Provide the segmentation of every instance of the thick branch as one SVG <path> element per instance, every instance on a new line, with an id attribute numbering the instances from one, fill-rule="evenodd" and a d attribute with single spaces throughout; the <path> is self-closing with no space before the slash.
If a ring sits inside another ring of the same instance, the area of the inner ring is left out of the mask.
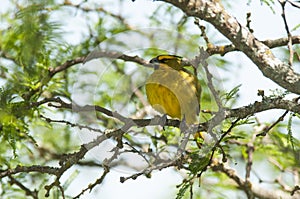
<path id="1" fill-rule="evenodd" d="M 214 117 L 210 120 L 204 123 L 199 124 L 195 131 L 207 131 L 207 129 L 214 121 L 217 116 L 224 119 L 227 118 L 237 118 L 242 119 L 253 115 L 257 113 L 269 110 L 276 109 L 280 109 L 300 114 L 300 104 L 298 103 L 298 99 L 294 100 L 287 100 L 280 98 L 266 98 L 259 102 L 245 106 L 237 108 L 231 109 L 225 109 L 217 114 L 221 114 Z M 167 126 L 180 127 L 180 121 L 175 119 L 168 119 L 163 122 L 161 117 L 156 117 L 152 119 L 134 119 L 128 118 L 116 112 L 111 111 L 103 107 L 91 105 L 79 106 L 71 103 L 67 103 L 63 101 L 59 98 L 49 98 L 36 103 L 32 103 L 31 106 L 39 106 L 46 103 L 50 106 L 57 108 L 67 109 L 71 110 L 75 112 L 88 112 L 93 111 L 100 112 L 106 115 L 117 119 L 125 124 L 125 126 L 130 125 L 127 127 L 138 126 L 136 127 L 154 126 L 160 125 Z"/>
<path id="2" fill-rule="evenodd" d="M 53 167 L 45 166 L 34 165 L 32 166 L 18 166 L 14 169 L 1 170 L 0 173 L 0 179 L 2 179 L 4 177 L 9 176 L 14 174 L 26 172 L 27 173 L 31 172 L 35 172 L 51 174 L 55 175 L 57 171 L 57 168 Z"/>
<path id="3" fill-rule="evenodd" d="M 217 46 L 210 46 L 207 50 L 210 55 L 217 54 L 224 55 L 227 53 L 235 51 L 239 51 L 238 47 L 237 49 L 233 44 L 227 44 L 229 45 Z M 263 43 L 272 49 L 272 48 L 281 47 L 287 45 L 289 41 L 289 38 L 285 37 L 284 38 L 272 39 L 265 40 L 261 41 Z M 293 36 L 291 37 L 292 41 L 292 44 L 300 44 L 300 36 Z"/>
<path id="4" fill-rule="evenodd" d="M 47 98 L 38 102 L 31 103 L 31 107 L 37 107 L 43 104 L 48 103 L 49 106 L 62 109 L 68 109 L 73 111 L 74 112 L 91 112 L 95 111 L 101 113 L 102 113 L 110 117 L 117 119 L 122 122 L 127 123 L 131 120 L 131 122 L 135 124 L 138 127 L 152 126 L 161 125 L 162 123 L 162 118 L 160 117 L 156 117 L 152 119 L 131 119 L 124 116 L 116 112 L 111 111 L 103 107 L 95 105 L 89 105 L 81 106 L 71 103 L 67 103 L 62 100 L 59 98 Z M 169 126 L 179 127 L 180 125 L 180 121 L 176 119 L 167 119 L 169 120 L 165 121 L 164 125 Z"/>
<path id="5" fill-rule="evenodd" d="M 299 104 L 295 101 L 286 100 L 279 98 L 276 98 L 272 99 L 267 99 L 260 102 L 256 102 L 252 104 L 238 108 L 233 109 L 229 109 L 225 111 L 225 117 L 227 118 L 236 117 L 241 118 L 245 118 L 254 114 L 257 113 L 273 109 L 280 109 L 289 111 L 294 112 L 300 114 L 300 104 Z"/>
<path id="6" fill-rule="evenodd" d="M 226 11 L 222 5 L 218 3 L 220 1 L 198 0 L 162 0 L 168 2 L 179 8 L 188 15 L 199 18 L 208 22 L 215 26 L 215 28 L 219 31 L 233 43 L 235 47 L 244 53 L 254 62 L 264 75 L 279 85 L 293 93 L 300 94 L 300 75 L 294 72 L 294 71 L 288 64 L 281 61 L 272 54 L 270 48 L 256 38 L 254 36 L 247 28 L 242 26 L 236 19 L 228 13 Z"/>
<path id="7" fill-rule="evenodd" d="M 49 71 L 49 76 L 52 77 L 57 73 L 58 73 L 65 70 L 74 65 L 81 63 L 85 60 L 85 57 L 77 57 L 77 58 L 70 60 L 69 60 L 62 64 L 54 68 L 50 68 Z"/>

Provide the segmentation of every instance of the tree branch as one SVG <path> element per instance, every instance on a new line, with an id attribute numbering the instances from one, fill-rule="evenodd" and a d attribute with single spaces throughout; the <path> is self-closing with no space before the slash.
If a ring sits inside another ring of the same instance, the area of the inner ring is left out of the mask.
<path id="1" fill-rule="evenodd" d="M 287 33 L 288 39 L 288 44 L 287 44 L 289 51 L 290 55 L 289 56 L 289 65 L 291 66 L 293 63 L 294 52 L 292 46 L 292 36 L 289 29 L 286 17 L 285 6 L 287 1 L 285 0 L 284 1 L 278 0 L 278 1 L 281 5 L 282 10 L 282 14 L 281 15 L 283 19 L 285 28 Z"/>
<path id="2" fill-rule="evenodd" d="M 179 8 L 189 16 L 197 17 L 210 23 L 226 37 L 232 42 L 234 46 L 240 50 L 252 60 L 266 77 L 270 79 L 289 91 L 300 95 L 300 75 L 293 70 L 288 64 L 281 61 L 272 54 L 270 48 L 256 38 L 254 36 L 247 28 L 242 26 L 237 20 L 237 19 L 230 15 L 218 1 L 200 0 L 160 0 L 170 3 Z"/>
<path id="3" fill-rule="evenodd" d="M 38 102 L 34 102 L 29 106 L 36 107 L 37 107 L 43 104 L 48 103 L 48 106 L 51 106 L 57 108 L 65 109 L 69 109 L 75 112 L 85 112 L 94 111 L 102 113 L 110 117 L 116 118 L 120 121 L 125 123 L 128 122 L 128 118 L 119 114 L 119 113 L 111 111 L 103 107 L 95 105 L 89 105 L 81 106 L 71 103 L 67 103 L 62 100 L 59 98 L 47 98 Z M 137 127 L 154 126 L 161 125 L 161 117 L 157 116 L 152 119 L 130 119 Z M 166 126 L 180 127 L 180 121 L 175 119 L 168 119 L 165 123 Z"/>
<path id="4" fill-rule="evenodd" d="M 75 112 L 86 112 L 93 111 L 100 112 L 110 117 L 113 117 L 126 124 L 130 121 L 132 121 L 129 123 L 138 127 L 153 126 L 161 125 L 161 117 L 157 116 L 152 119 L 134 119 L 128 118 L 116 112 L 111 111 L 103 107 L 95 105 L 89 105 L 81 106 L 71 103 L 67 103 L 59 98 L 48 98 L 31 104 L 31 106 L 39 106 L 46 103 L 50 106 L 57 108 L 69 109 Z M 292 100 L 294 101 L 282 99 L 281 96 L 277 98 L 265 98 L 259 102 L 257 101 L 253 104 L 247 105 L 242 107 L 231 109 L 224 109 L 224 116 L 223 114 L 224 119 L 233 118 L 238 118 L 242 119 L 253 115 L 257 113 L 269 110 L 276 109 L 280 109 L 300 114 L 300 104 L 298 103 L 298 99 Z M 164 125 L 167 126 L 180 127 L 180 121 L 175 119 L 167 119 Z M 200 124 L 198 131 L 204 130 L 205 132 L 211 121 L 210 119 L 209 121 Z"/>
<path id="5" fill-rule="evenodd" d="M 77 58 L 70 60 L 69 60 L 62 64 L 54 68 L 50 68 L 49 71 L 49 76 L 52 77 L 57 73 L 58 73 L 65 70 L 74 65 L 81 63 L 85 60 L 85 57 L 77 57 Z"/>
<path id="6" fill-rule="evenodd" d="M 38 191 L 36 189 L 32 191 L 21 183 L 21 182 L 17 180 L 11 176 L 9 176 L 10 182 L 10 184 L 13 184 L 11 185 L 15 184 L 23 190 L 27 196 L 31 196 L 34 199 L 38 199 Z"/>
<path id="7" fill-rule="evenodd" d="M 141 65 L 152 67 L 153 65 L 141 58 L 137 56 L 131 56 L 124 54 L 120 52 L 113 51 L 109 51 L 98 49 L 99 50 L 95 50 L 92 52 L 85 58 L 84 63 L 85 63 L 89 61 L 98 58 L 109 58 L 118 59 L 126 61 L 133 62 L 137 63 Z"/>
<path id="8" fill-rule="evenodd" d="M 55 175 L 57 171 L 57 168 L 55 167 L 43 166 L 37 165 L 33 165 L 31 166 L 17 166 L 16 168 L 12 169 L 1 170 L 0 173 L 0 179 L 7 176 L 11 176 L 10 175 L 24 172 L 26 173 L 33 172 L 37 172 L 42 173 Z"/>
<path id="9" fill-rule="evenodd" d="M 233 109 L 229 109 L 225 110 L 225 117 L 228 118 L 234 117 L 238 117 L 242 119 L 255 114 L 256 113 L 262 112 L 267 110 L 276 109 L 281 109 L 286 110 L 300 114 L 300 104 L 295 100 L 292 101 L 279 98 L 276 98 L 272 99 L 266 99 L 260 102 L 257 102 L 257 101 L 253 104 L 248 105 L 243 107 Z"/>
<path id="10" fill-rule="evenodd" d="M 218 54 L 222 55 L 222 56 L 230 52 L 237 51 L 239 51 L 239 49 L 234 46 L 236 45 L 231 44 L 227 44 L 229 45 L 217 46 L 211 45 L 208 49 L 207 47 L 207 52 L 211 55 Z M 267 46 L 272 49 L 272 48 L 281 47 L 287 45 L 289 42 L 289 38 L 285 37 L 276 39 L 271 39 L 260 41 L 263 43 Z M 300 36 L 291 36 L 292 44 L 300 44 Z"/>
<path id="11" fill-rule="evenodd" d="M 268 190 L 264 188 L 263 189 L 260 185 L 254 184 L 249 184 L 236 174 L 236 172 L 232 169 L 225 166 L 224 164 L 217 161 L 214 161 L 214 163 L 211 167 L 213 171 L 217 171 L 221 172 L 225 174 L 230 178 L 234 180 L 238 185 L 239 189 L 241 189 L 247 193 L 247 192 L 251 192 L 255 197 L 264 199 L 268 198 L 269 199 L 275 199 L 280 198 L 291 199 L 295 199 L 299 197 L 299 194 L 294 194 L 296 195 L 292 196 L 288 193 L 284 192 L 280 190 Z"/>

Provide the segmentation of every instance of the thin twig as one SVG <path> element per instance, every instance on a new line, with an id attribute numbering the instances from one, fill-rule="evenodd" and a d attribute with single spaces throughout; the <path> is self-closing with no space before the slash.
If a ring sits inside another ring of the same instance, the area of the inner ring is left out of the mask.
<path id="1" fill-rule="evenodd" d="M 104 132 L 99 129 L 93 128 L 88 126 L 75 123 L 72 123 L 68 121 L 64 120 L 56 120 L 46 117 L 42 115 L 39 116 L 47 121 L 45 122 L 52 123 L 63 123 L 72 127 L 78 127 L 80 129 L 86 129 L 90 131 L 99 132 L 97 133 L 102 133 Z"/>
<path id="2" fill-rule="evenodd" d="M 292 43 L 292 36 L 289 30 L 289 29 L 286 17 L 285 10 L 285 6 L 287 1 L 285 0 L 278 0 L 280 4 L 282 9 L 282 13 L 281 15 L 283 19 L 288 38 L 288 42 L 287 46 L 288 44 L 289 54 L 289 65 L 292 66 L 293 64 L 293 59 L 294 55 Z"/>
<path id="3" fill-rule="evenodd" d="M 16 179 L 10 175 L 9 174 L 10 184 L 14 185 L 12 184 L 14 184 L 21 188 L 21 189 L 25 191 L 25 193 L 27 196 L 31 196 L 34 199 L 38 199 L 38 191 L 36 190 L 32 191 L 28 188 L 25 186 L 20 182 Z"/>
<path id="4" fill-rule="evenodd" d="M 104 170 L 101 176 L 93 183 L 88 185 L 88 187 L 82 190 L 79 194 L 74 197 L 74 199 L 78 199 L 77 198 L 79 199 L 86 191 L 90 190 L 90 191 L 96 186 L 103 183 L 104 180 L 106 176 L 109 172 L 109 169 L 105 167 L 104 166 Z"/>
<path id="5" fill-rule="evenodd" d="M 65 159 L 61 159 L 59 163 L 61 167 L 55 172 L 56 178 L 50 185 L 45 186 L 46 192 L 45 196 L 49 196 L 50 192 L 51 189 L 55 186 L 59 187 L 60 186 L 60 182 L 59 180 L 61 177 L 65 172 L 67 170 L 77 163 L 84 157 L 86 153 L 104 141 L 112 137 L 116 137 L 121 133 L 119 128 L 118 130 L 111 131 L 97 137 L 97 138 L 90 142 L 86 144 L 81 145 L 81 146 L 80 150 L 71 154 L 68 154 Z"/>
<path id="6" fill-rule="evenodd" d="M 104 13 L 104 14 L 112 17 L 120 21 L 127 29 L 131 29 L 131 26 L 128 24 L 123 16 L 113 13 L 107 10 L 102 7 L 99 6 L 93 7 L 84 6 L 83 4 L 85 1 L 80 2 L 79 4 L 75 4 L 68 0 L 66 0 L 59 6 L 69 6 L 80 10 L 84 12 L 99 12 Z"/>
<path id="7" fill-rule="evenodd" d="M 223 105 L 222 104 L 221 97 L 220 99 L 218 91 L 215 88 L 214 84 L 213 83 L 213 76 L 210 72 L 208 68 L 208 66 L 207 62 L 202 62 L 202 66 L 204 69 L 206 73 L 207 83 L 207 85 L 211 92 L 216 102 L 219 109 L 219 111 L 224 109 Z"/>
<path id="8" fill-rule="evenodd" d="M 248 12 L 246 18 L 247 23 L 246 26 L 249 30 L 252 34 L 254 31 L 250 26 L 251 21 L 250 16 L 251 18 L 251 12 Z"/>
<path id="9" fill-rule="evenodd" d="M 253 134 L 251 139 L 249 143 L 247 143 L 247 155 L 248 155 L 247 159 L 246 168 L 245 183 L 249 183 L 250 185 L 250 176 L 252 168 L 253 160 L 253 154 L 255 149 L 254 146 L 254 142 L 256 137 L 255 134 Z"/>
<path id="10" fill-rule="evenodd" d="M 158 165 L 154 165 L 147 168 L 140 172 L 127 177 L 120 177 L 120 182 L 123 183 L 128 180 L 131 179 L 135 180 L 138 177 L 142 175 L 150 176 L 151 173 L 156 170 L 161 170 L 169 167 L 176 166 L 180 167 L 181 166 L 181 162 L 182 156 L 180 156 L 179 159 L 176 158 L 172 161 L 164 163 Z"/>
<path id="11" fill-rule="evenodd" d="M 200 177 L 202 176 L 200 175 L 202 175 L 204 171 L 206 171 L 208 167 L 212 164 L 215 151 L 216 151 L 217 147 L 220 147 L 221 148 L 220 144 L 223 139 L 230 133 L 240 119 L 238 117 L 236 120 L 232 122 L 230 127 L 229 127 L 225 133 L 223 133 L 221 137 L 217 140 L 212 149 L 212 154 L 211 152 L 210 158 L 208 162 L 205 166 L 197 176 Z M 223 157 L 224 160 L 227 160 L 225 159 L 227 158 Z"/>
<path id="12" fill-rule="evenodd" d="M 257 137 L 261 136 L 265 136 L 270 130 L 280 122 L 284 120 L 284 117 L 288 114 L 289 110 L 285 111 L 271 126 L 264 128 L 263 132 L 256 135 Z"/>
<path id="13" fill-rule="evenodd" d="M 204 28 L 206 27 L 200 24 L 200 20 L 197 18 L 194 19 L 194 24 L 197 25 L 201 32 L 201 35 L 206 43 L 207 47 L 209 48 L 211 44 L 207 35 L 205 31 L 206 28 Z"/>
<path id="14" fill-rule="evenodd" d="M 104 170 L 100 178 L 97 179 L 93 184 L 89 184 L 87 188 L 83 189 L 78 195 L 74 197 L 74 199 L 78 198 L 82 195 L 87 191 L 90 190 L 90 191 L 96 186 L 102 183 L 104 180 L 107 174 L 109 173 L 110 169 L 110 165 L 113 160 L 117 159 L 117 158 L 119 154 L 119 149 L 120 148 L 116 147 L 113 149 L 114 153 L 109 159 L 105 159 L 103 162 L 102 167 L 103 165 Z"/>

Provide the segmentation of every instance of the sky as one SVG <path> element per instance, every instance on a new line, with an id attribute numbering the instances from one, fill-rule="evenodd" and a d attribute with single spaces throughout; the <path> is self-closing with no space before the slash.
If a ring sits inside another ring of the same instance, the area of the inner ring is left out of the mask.
<path id="1" fill-rule="evenodd" d="M 176 192 L 175 186 L 181 183 L 182 177 L 180 173 L 176 172 L 172 169 L 164 169 L 163 171 L 153 172 L 151 179 L 142 176 L 135 180 L 131 180 L 127 181 L 123 184 L 119 182 L 120 176 L 128 176 L 132 171 L 112 169 L 104 183 L 96 188 L 92 193 L 85 194 L 82 198 L 95 198 L 100 196 L 104 199 L 126 198 L 137 199 L 159 199 L 172 198 Z M 236 66 L 232 67 L 230 71 L 221 75 L 236 76 L 229 82 L 224 83 L 224 87 L 228 89 L 232 88 L 237 85 L 242 84 L 239 95 L 240 97 L 236 106 L 246 105 L 260 99 L 256 94 L 258 89 L 264 88 L 268 94 L 268 90 L 279 88 L 276 84 L 264 77 L 260 71 L 256 67 L 246 56 L 237 56 L 237 53 L 229 53 L 228 56 Z M 252 20 L 251 27 L 255 30 L 254 35 L 261 40 L 268 39 L 273 39 L 286 36 L 282 21 L 280 7 L 275 7 L 275 14 L 265 5 L 261 5 L 259 0 L 252 0 L 251 5 L 241 4 L 237 4 L 231 3 L 229 10 L 242 24 L 245 24 L 245 11 L 251 11 L 252 15 L 251 20 Z M 147 16 L 151 15 L 154 11 L 161 3 L 148 0 L 137 0 L 133 2 L 129 0 L 123 2 L 124 9 L 118 11 L 128 17 L 127 20 L 130 24 L 134 24 L 138 28 L 150 28 L 147 24 Z M 79 191 L 79 188 L 85 187 L 95 179 L 99 178 L 102 172 L 102 169 L 82 169 L 78 175 L 78 179 L 75 184 L 71 184 L 67 192 L 73 195 Z M 77 24 L 81 19 L 74 16 L 73 21 L 67 28 L 70 33 L 70 41 L 76 42 L 82 35 L 78 28 Z M 291 28 L 296 26 L 299 21 L 299 10 L 288 6 L 287 15 L 288 22 Z M 269 121 L 270 117 L 270 113 L 263 113 L 258 115 L 262 121 Z M 67 180 L 69 175 L 77 169 L 75 167 L 63 175 L 62 181 Z M 1 0 L 0 12 L 8 5 L 8 0 Z M 109 9 L 115 12 L 116 2 L 112 3 Z M 292 34 L 299 34 L 299 29 Z M 91 158 L 94 155 L 90 154 Z"/>

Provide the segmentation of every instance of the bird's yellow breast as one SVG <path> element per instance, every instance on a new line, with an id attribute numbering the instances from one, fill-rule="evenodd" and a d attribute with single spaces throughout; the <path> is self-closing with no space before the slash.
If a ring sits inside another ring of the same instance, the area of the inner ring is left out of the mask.
<path id="1" fill-rule="evenodd" d="M 185 117 L 187 123 L 190 124 L 197 122 L 197 117 L 199 113 L 199 94 L 197 89 L 195 85 L 196 80 L 194 76 L 188 73 L 181 70 L 179 71 L 166 66 L 167 67 L 161 67 L 153 72 L 148 79 L 146 83 L 146 92 L 149 102 L 153 107 L 155 109 L 161 113 L 166 114 L 174 118 L 183 119 L 181 118 Z"/>
<path id="2" fill-rule="evenodd" d="M 146 86 L 146 90 L 149 103 L 151 104 L 153 108 L 161 113 L 166 114 L 174 118 L 178 118 L 181 119 L 181 113 L 180 104 L 177 98 L 173 92 L 168 88 L 160 84 L 154 83 L 148 83 Z"/>

